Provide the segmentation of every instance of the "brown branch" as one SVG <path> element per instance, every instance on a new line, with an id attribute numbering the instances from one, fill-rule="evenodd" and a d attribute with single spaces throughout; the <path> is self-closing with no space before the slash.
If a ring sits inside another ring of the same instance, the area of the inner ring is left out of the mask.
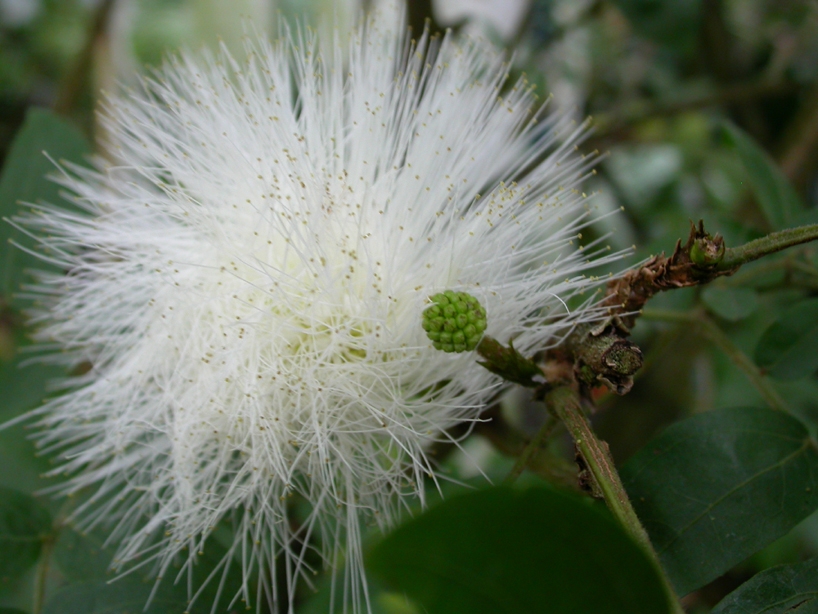
<path id="1" fill-rule="evenodd" d="M 805 99 L 788 132 L 789 138 L 786 148 L 780 157 L 780 165 L 783 172 L 793 183 L 802 188 L 807 181 L 810 169 L 814 169 L 818 161 L 818 84 L 806 94 Z"/>
<path id="2" fill-rule="evenodd" d="M 738 264 L 733 268 L 722 270 L 717 267 L 724 257 L 725 251 L 724 239 L 718 235 L 712 236 L 704 230 L 703 221 L 696 226 L 691 224 L 691 230 L 685 245 L 678 241 L 670 257 L 660 254 L 609 283 L 606 298 L 603 304 L 609 307 L 609 314 L 620 318 L 627 330 L 632 327 L 640 311 L 649 299 L 659 292 L 667 290 L 692 286 L 706 283 L 720 276 L 733 274 L 738 268 Z"/>
<path id="3" fill-rule="evenodd" d="M 408 24 L 412 32 L 412 37 L 416 40 L 420 38 L 424 31 L 428 29 L 431 35 L 447 30 L 435 20 L 432 4 L 432 0 L 414 0 L 408 3 Z"/>
<path id="4" fill-rule="evenodd" d="M 629 102 L 617 109 L 594 116 L 594 129 L 592 137 L 589 141 L 587 147 L 603 147 L 612 140 L 617 139 L 637 125 L 650 119 L 671 117 L 687 112 L 754 101 L 766 98 L 787 95 L 797 90 L 797 83 L 785 81 L 761 81 L 728 85 L 712 92 L 693 96 L 656 101 L 642 100 Z"/>
<path id="5" fill-rule="evenodd" d="M 597 324 L 587 324 L 576 328 L 568 337 L 562 348 L 547 353 L 547 370 L 566 371 L 566 365 L 572 365 L 575 380 L 587 386 L 605 385 L 618 394 L 626 394 L 633 385 L 633 377 L 642 365 L 642 352 L 627 339 L 645 304 L 658 293 L 667 290 L 705 284 L 720 276 L 732 275 L 744 264 L 789 247 L 818 239 L 818 225 L 806 226 L 773 233 L 735 248 L 726 248 L 722 237 L 709 235 L 701 220 L 698 225 L 692 225 L 686 244 L 678 241 L 670 257 L 662 253 L 639 265 L 609 283 L 606 297 L 601 305 L 608 307 L 608 318 Z"/>
<path id="6" fill-rule="evenodd" d="M 719 270 L 717 266 L 724 258 L 725 248 L 723 239 L 717 235 L 713 237 L 706 232 L 701 221 L 698 226 L 691 225 L 691 232 L 684 246 L 679 240 L 670 258 L 663 253 L 636 267 L 609 283 L 603 306 L 607 306 L 609 317 L 600 323 L 580 325 L 568 336 L 562 348 L 548 353 L 547 362 L 551 369 L 558 370 L 567 363 L 573 365 L 574 379 L 588 387 L 604 385 L 617 394 L 626 394 L 633 386 L 633 377 L 643 364 L 641 349 L 627 339 L 640 311 L 649 299 L 661 291 L 705 283 L 721 275 L 730 275 L 735 269 Z"/>
<path id="7" fill-rule="evenodd" d="M 59 89 L 53 105 L 53 110 L 60 115 L 68 115 L 76 108 L 82 92 L 87 85 L 93 64 L 95 46 L 100 38 L 104 36 L 111 12 L 115 4 L 114 0 L 103 0 L 96 12 L 88 29 L 85 44 Z"/>

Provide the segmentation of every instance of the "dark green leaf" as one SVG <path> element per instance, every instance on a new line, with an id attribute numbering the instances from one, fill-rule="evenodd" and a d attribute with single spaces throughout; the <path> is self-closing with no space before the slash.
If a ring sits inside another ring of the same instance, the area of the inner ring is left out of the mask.
<path id="1" fill-rule="evenodd" d="M 10 579 L 19 576 L 35 563 L 39 556 L 43 540 L 48 534 L 51 528 L 51 521 L 47 512 L 34 498 L 21 492 L 6 488 L 0 488 L 0 582 L 6 582 Z"/>
<path id="2" fill-rule="evenodd" d="M 13 217 L 19 210 L 21 202 L 48 202 L 71 206 L 59 197 L 59 185 L 45 179 L 46 175 L 58 173 L 53 163 L 43 154 L 44 150 L 55 160 L 64 160 L 79 163 L 90 153 L 90 147 L 82 135 L 71 126 L 47 111 L 33 108 L 28 114 L 9 151 L 0 181 L 0 218 Z M 64 374 L 64 368 L 35 362 L 22 367 L 19 356 L 10 362 L 0 361 L 0 389 L 4 390 L 0 409 L 0 424 L 5 422 L 34 407 L 41 402 L 48 390 L 48 382 Z M 44 459 L 35 458 L 34 448 L 21 425 L 0 430 L 0 484 L 29 492 L 43 487 L 38 476 L 49 467 Z M 26 267 L 46 268 L 46 264 L 8 242 L 13 241 L 30 249 L 34 247 L 34 240 L 0 219 L 0 301 L 9 301 L 23 279 Z M 11 326 L 0 332 L 7 335 L 7 342 L 13 345 L 23 341 L 23 336 Z"/>
<path id="3" fill-rule="evenodd" d="M 766 570 L 758 574 L 722 600 L 711 613 L 716 614 L 818 614 L 818 557 L 807 561 L 792 565 L 783 565 Z"/>
<path id="4" fill-rule="evenodd" d="M 171 584 L 171 578 L 164 579 L 155 590 L 155 580 L 151 578 L 140 578 L 133 575 L 115 579 L 111 576 L 65 586 L 54 592 L 47 601 L 41 614 L 211 614 L 214 610 L 214 602 L 203 595 L 198 597 L 192 606 L 189 603 L 184 574 L 179 583 Z M 221 605 L 214 611 L 226 611 L 226 605 L 234 595 L 224 592 L 221 597 Z M 245 611 L 244 603 L 240 610 Z M 214 582 L 218 583 L 218 576 Z"/>
<path id="5" fill-rule="evenodd" d="M 67 204 L 59 195 L 60 187 L 45 177 L 56 173 L 57 169 L 45 153 L 53 160 L 80 163 L 90 154 L 91 149 L 86 139 L 72 126 L 48 111 L 35 108 L 30 110 L 23 125 L 11 146 L 0 179 L 0 218 L 13 217 L 18 211 L 21 203 L 35 203 L 42 202 Z M 24 277 L 24 269 L 28 267 L 46 267 L 43 263 L 9 243 L 9 239 L 30 249 L 35 241 L 3 220 L 0 224 L 0 261 L 2 268 L 0 279 L 0 295 L 8 300 L 18 289 Z"/>
<path id="6" fill-rule="evenodd" d="M 681 47 L 680 51 L 688 48 L 695 39 L 699 29 L 701 0 L 616 0 L 615 4 L 623 11 L 636 32 L 661 44 L 673 47 Z"/>
<path id="7" fill-rule="evenodd" d="M 65 375 L 65 369 L 59 366 L 45 364 L 36 362 L 23 364 L 29 356 L 18 353 L 14 360 L 10 362 L 0 361 L 0 389 L 3 393 L 0 403 L 0 425 L 37 406 L 47 394 L 49 382 L 55 378 Z M 40 490 L 46 485 L 40 478 L 41 474 L 52 468 L 46 459 L 36 456 L 34 444 L 29 440 L 30 432 L 22 423 L 0 429 L 0 485 L 30 493 Z"/>
<path id="8" fill-rule="evenodd" d="M 622 469 L 622 477 L 637 513 L 645 526 L 670 578 L 680 594 L 685 594 L 720 576 L 737 563 L 784 535 L 818 507 L 818 452 L 804 425 L 789 415 L 767 409 L 735 408 L 704 413 L 672 425 L 634 456 Z"/>
<path id="9" fill-rule="evenodd" d="M 604 512 L 573 496 L 545 488 L 537 488 L 520 492 L 504 488 L 497 488 L 452 498 L 401 526 L 376 546 L 368 560 L 368 572 L 417 604 L 420 611 L 430 614 L 488 613 L 611 614 L 647 614 L 668 612 L 668 607 L 657 573 L 643 553 Z"/>
<path id="10" fill-rule="evenodd" d="M 59 537 L 54 547 L 53 559 L 58 569 L 67 579 L 78 582 L 93 579 L 111 579 L 110 569 L 115 553 L 111 548 L 103 548 L 104 535 L 95 533 L 90 534 L 81 534 L 67 527 L 60 531 Z"/>
<path id="11" fill-rule="evenodd" d="M 747 172 L 747 177 L 757 200 L 773 230 L 780 230 L 788 227 L 795 216 L 805 208 L 795 190 L 769 155 L 748 135 L 733 124 L 725 123 L 724 128 L 728 141 L 737 152 Z"/>
<path id="12" fill-rule="evenodd" d="M 777 320 L 763 334 L 755 350 L 755 362 L 774 378 L 784 380 L 794 380 L 813 374 L 818 368 L 818 298 L 803 301 L 784 311 Z"/>
<path id="13" fill-rule="evenodd" d="M 47 394 L 49 382 L 56 378 L 65 376 L 66 371 L 64 367 L 31 360 L 32 355 L 18 353 L 13 361 L 9 362 L 0 361 L 0 390 L 4 391 L 0 405 L 0 424 L 14 418 L 22 413 L 35 407 L 40 404 Z"/>
<path id="14" fill-rule="evenodd" d="M 10 608 L 0 607 L 0 614 L 27 614 L 27 613 L 21 610 L 14 608 Z"/>
<path id="15" fill-rule="evenodd" d="M 36 455 L 35 445 L 27 438 L 30 433 L 24 425 L 18 424 L 0 431 L 0 483 L 0 487 L 6 487 L 30 494 L 42 489 L 49 484 L 41 477 L 44 472 L 54 468 L 47 459 Z"/>
<path id="16" fill-rule="evenodd" d="M 734 288 L 719 286 L 707 286 L 702 293 L 702 299 L 711 312 L 723 319 L 730 321 L 739 321 L 753 314 L 759 305 L 757 292 L 751 288 L 739 287 Z"/>
<path id="17" fill-rule="evenodd" d="M 188 611 L 187 600 L 183 591 L 177 590 L 160 588 L 146 608 L 154 586 L 153 582 L 142 582 L 132 577 L 125 577 L 110 583 L 105 579 L 66 586 L 54 592 L 47 601 L 41 614 L 181 614 Z"/>
<path id="18" fill-rule="evenodd" d="M 411 602 L 405 593 L 388 592 L 379 584 L 378 579 L 371 574 L 367 575 L 367 587 L 370 597 L 370 611 L 366 614 L 422 614 L 415 604 Z M 315 593 L 299 607 L 298 614 L 344 614 L 344 603 L 336 593 L 334 604 L 332 600 L 332 579 L 333 570 L 327 569 L 315 586 Z M 334 572 L 343 576 L 344 570 Z"/>
<path id="19" fill-rule="evenodd" d="M 106 535 L 101 531 L 86 535 L 66 528 L 61 532 L 54 549 L 54 560 L 58 569 L 72 584 L 53 601 L 67 600 L 67 604 L 50 603 L 47 611 L 65 613 L 78 612 L 83 600 L 91 593 L 96 593 L 93 612 L 121 612 L 134 610 L 134 614 L 142 612 L 154 587 L 154 577 L 137 572 L 117 579 L 110 569 L 116 553 L 116 545 L 103 546 Z M 181 608 L 172 613 L 209 614 L 215 603 L 221 604 L 216 611 L 224 611 L 226 606 L 240 590 L 242 585 L 241 565 L 234 562 L 228 570 L 227 576 L 223 578 L 221 562 L 228 550 L 211 537 L 202 552 L 197 554 L 190 585 L 195 592 L 201 591 L 192 607 L 188 606 L 187 571 L 183 571 L 181 582 L 173 584 L 181 568 L 173 564 L 167 571 L 147 612 L 171 612 L 176 607 Z M 98 586 L 110 586 L 113 590 L 96 591 Z M 219 571 L 211 577 L 211 572 L 218 567 Z M 128 568 L 124 566 L 120 571 L 127 572 Z M 210 576 L 210 581 L 201 586 Z"/>

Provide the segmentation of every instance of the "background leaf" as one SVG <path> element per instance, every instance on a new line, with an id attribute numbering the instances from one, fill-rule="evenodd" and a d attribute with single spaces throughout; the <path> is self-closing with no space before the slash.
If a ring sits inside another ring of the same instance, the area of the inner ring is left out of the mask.
<path id="1" fill-rule="evenodd" d="M 790 416 L 767 409 L 735 408 L 706 412 L 670 426 L 631 459 L 622 469 L 623 482 L 668 574 L 679 593 L 683 595 L 710 582 L 744 559 L 785 534 L 818 507 L 818 452 L 804 425 Z"/>
<path id="2" fill-rule="evenodd" d="M 786 228 L 797 214 L 803 210 L 804 206 L 799 196 L 773 160 L 751 137 L 735 125 L 725 122 L 724 129 L 728 141 L 739 156 L 747 172 L 747 178 L 768 222 L 775 231 Z"/>
<path id="3" fill-rule="evenodd" d="M 44 537 L 51 531 L 51 520 L 47 511 L 31 496 L 11 489 L 0 487 L 0 582 L 6 583 L 23 574 L 38 559 Z"/>
<path id="4" fill-rule="evenodd" d="M 44 612 L 67 614 L 82 612 L 83 603 L 87 603 L 88 613 L 142 612 L 154 588 L 155 576 L 140 570 L 118 579 L 110 568 L 116 553 L 115 545 L 105 547 L 106 532 L 100 530 L 84 535 L 66 526 L 60 533 L 53 550 L 53 563 L 70 583 L 59 589 L 49 601 Z M 222 573 L 223 567 L 205 584 L 192 607 L 188 605 L 187 571 L 183 572 L 178 583 L 174 583 L 180 571 L 181 559 L 165 571 L 165 578 L 160 584 L 146 612 L 177 614 L 210 614 L 216 604 L 216 611 L 225 611 L 228 604 L 242 587 L 241 564 L 233 562 L 225 578 Z M 228 551 L 211 536 L 202 552 L 197 554 L 190 584 L 197 592 L 213 570 L 219 566 Z M 119 570 L 124 573 L 128 571 L 127 565 Z"/>
<path id="5" fill-rule="evenodd" d="M 766 570 L 758 574 L 722 600 L 711 614 L 815 614 L 818 610 L 818 558 L 804 562 L 792 565 L 783 565 Z"/>
<path id="6" fill-rule="evenodd" d="M 670 47 L 687 46 L 694 39 L 700 19 L 700 10 L 701 0 L 617 0 L 613 3 L 620 8 L 629 19 L 632 25 L 638 33 L 659 43 Z"/>
<path id="7" fill-rule="evenodd" d="M 42 610 L 42 614 L 170 614 L 188 612 L 187 601 L 183 592 L 178 590 L 159 589 L 147 608 L 145 608 L 154 586 L 152 582 L 141 582 L 134 578 L 126 578 L 110 583 L 105 579 L 66 586 L 54 592 Z M 206 611 L 210 612 L 210 604 Z"/>
<path id="8" fill-rule="evenodd" d="M 545 488 L 534 488 L 521 492 L 499 488 L 464 495 L 450 499 L 398 528 L 375 547 L 368 560 L 368 572 L 399 592 L 405 592 L 421 611 L 431 614 L 486 613 L 613 614 L 651 614 L 668 612 L 668 607 L 656 571 L 643 553 L 604 512 L 573 496 Z"/>
<path id="9" fill-rule="evenodd" d="M 44 178 L 57 172 L 53 163 L 45 155 L 44 150 L 52 160 L 82 163 L 92 151 L 90 145 L 78 130 L 49 111 L 33 107 L 28 112 L 24 123 L 11 146 L 0 177 L 0 218 L 11 217 L 17 213 L 21 203 L 31 203 L 46 202 L 71 207 L 59 194 L 60 186 Z M 2 265 L 2 274 L 0 278 L 0 295 L 8 301 L 18 289 L 24 277 L 26 268 L 33 265 L 42 268 L 46 265 L 29 254 L 9 243 L 9 239 L 28 248 L 34 247 L 34 241 L 5 221 L 0 224 L 0 261 Z"/>
<path id="10" fill-rule="evenodd" d="M 753 288 L 738 287 L 728 287 L 717 285 L 708 285 L 703 290 L 701 296 L 702 300 L 711 312 L 723 319 L 733 322 L 742 320 L 753 314 L 759 308 L 758 293 Z"/>
<path id="11" fill-rule="evenodd" d="M 766 370 L 767 374 L 771 377 L 783 380 L 793 380 L 802 378 L 812 374 L 818 369 L 818 299 L 805 300 L 782 312 L 779 318 L 766 330 L 756 346 L 754 358 L 757 364 Z"/>
<path id="12" fill-rule="evenodd" d="M 31 433 L 23 422 L 10 426 L 3 424 L 40 404 L 49 391 L 48 384 L 54 379 L 65 375 L 65 369 L 61 366 L 35 362 L 23 364 L 28 356 L 19 352 L 19 346 L 23 346 L 27 343 L 22 334 L 18 332 L 19 344 L 16 354 L 11 361 L 0 360 L 0 389 L 2 393 L 2 400 L 0 404 L 0 429 L 0 485 L 32 494 L 48 485 L 41 479 L 41 474 L 53 468 L 45 457 L 36 455 L 35 446 L 29 438 Z"/>
<path id="13" fill-rule="evenodd" d="M 109 548 L 103 548 L 105 535 L 98 532 L 93 532 L 89 534 L 82 534 L 70 527 L 63 527 L 53 548 L 53 560 L 62 575 L 71 582 L 79 582 L 90 579 L 101 579 L 110 580 L 112 576 L 110 570 L 115 552 Z"/>

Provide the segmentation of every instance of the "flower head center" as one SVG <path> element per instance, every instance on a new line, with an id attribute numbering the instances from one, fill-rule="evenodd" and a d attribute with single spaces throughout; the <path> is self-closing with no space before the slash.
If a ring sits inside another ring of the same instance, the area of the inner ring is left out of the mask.
<path id="1" fill-rule="evenodd" d="M 433 345 L 436 349 L 448 352 L 461 352 L 475 350 L 486 328 L 487 322 L 485 310 L 476 298 L 467 293 L 448 290 L 430 297 L 432 304 L 424 310 L 422 325 Z"/>

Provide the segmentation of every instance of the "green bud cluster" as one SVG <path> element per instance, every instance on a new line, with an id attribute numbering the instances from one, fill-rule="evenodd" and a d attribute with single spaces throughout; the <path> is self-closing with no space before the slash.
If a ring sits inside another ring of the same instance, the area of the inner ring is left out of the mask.
<path id="1" fill-rule="evenodd" d="M 424 310 L 422 325 L 435 348 L 447 352 L 461 352 L 474 350 L 480 341 L 487 325 L 486 312 L 477 299 L 467 293 L 448 290 L 430 297 L 432 304 Z"/>

